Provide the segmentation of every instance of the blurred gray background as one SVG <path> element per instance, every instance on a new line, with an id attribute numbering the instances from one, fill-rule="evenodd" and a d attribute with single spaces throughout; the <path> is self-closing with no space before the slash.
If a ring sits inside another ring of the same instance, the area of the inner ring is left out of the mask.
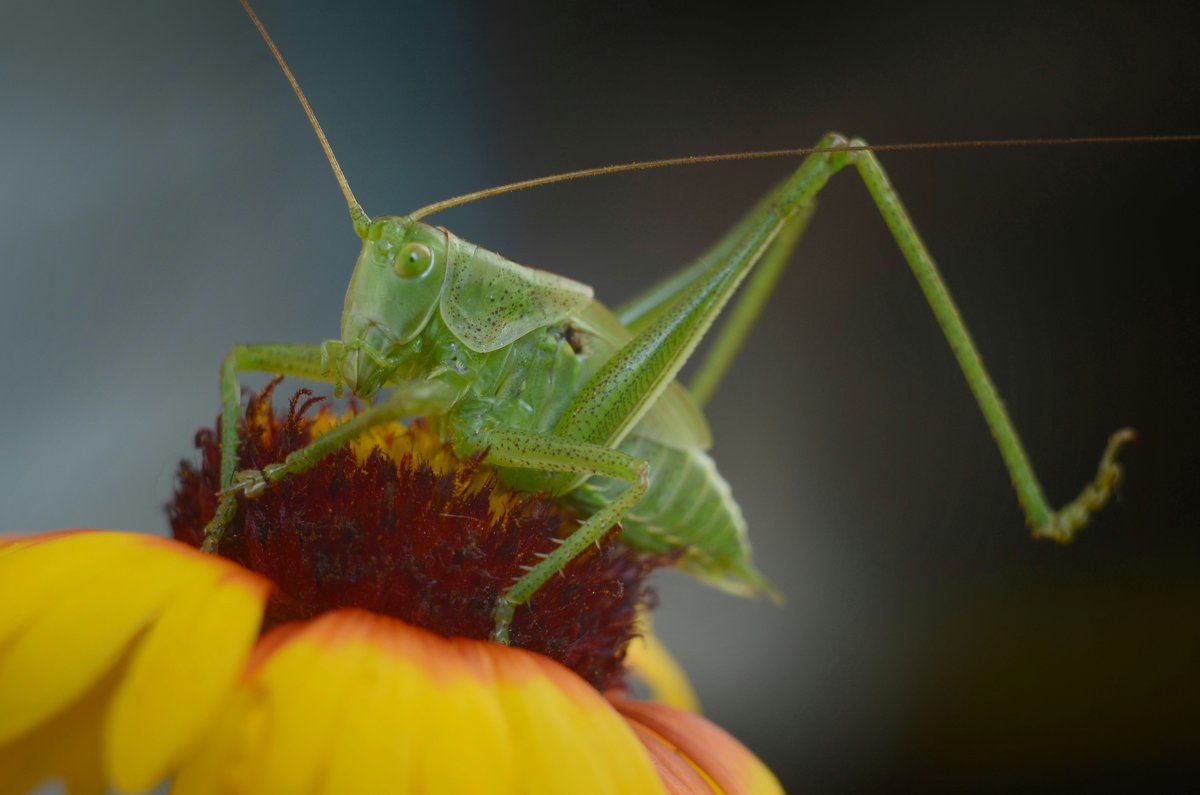
<path id="1" fill-rule="evenodd" d="M 1200 584 L 1195 291 L 1196 144 L 895 154 L 883 160 L 949 281 L 1054 502 L 1071 498 L 1092 473 L 1107 433 L 1127 423 L 1142 432 L 1121 498 L 1070 549 L 1030 541 L 996 451 L 908 271 L 854 175 L 832 182 L 797 259 L 711 409 L 716 458 L 747 513 L 759 562 L 789 597 L 784 608 L 736 600 L 669 575 L 660 580 L 659 630 L 693 677 L 708 714 L 758 752 L 793 790 L 1123 788 L 1196 782 Z M 25 532 L 84 525 L 161 532 L 174 468 L 218 410 L 217 363 L 234 342 L 316 342 L 336 335 L 343 290 L 358 249 L 340 195 L 292 95 L 237 3 L 126 3 L 102 9 L 82 3 L 7 1 L 0 49 L 0 529 Z M 261 0 L 258 9 L 308 93 L 367 212 L 395 213 L 488 185 L 586 166 L 674 155 L 809 145 L 830 128 L 881 142 L 1007 137 L 1200 132 L 1200 11 L 1192 4 L 910 5 L 877 15 L 845 3 L 700 12 L 695 5 L 359 3 L 289 5 Z M 514 259 L 589 282 L 614 305 L 691 258 L 792 165 L 767 161 L 598 179 L 491 200 L 446 213 L 435 220 Z"/>

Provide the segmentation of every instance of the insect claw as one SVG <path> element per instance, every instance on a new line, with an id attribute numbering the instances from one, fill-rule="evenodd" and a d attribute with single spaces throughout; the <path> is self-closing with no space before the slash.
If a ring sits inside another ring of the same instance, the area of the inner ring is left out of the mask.
<path id="1" fill-rule="evenodd" d="M 236 473 L 233 478 L 233 482 L 229 487 L 218 492 L 218 496 L 224 498 L 233 496 L 240 492 L 247 498 L 252 499 L 259 497 L 264 492 L 268 481 L 261 470 L 243 470 Z"/>
<path id="2" fill-rule="evenodd" d="M 515 606 L 505 597 L 501 595 L 498 599 L 493 611 L 493 629 L 490 635 L 491 641 L 504 645 L 508 645 L 510 641 L 509 630 L 513 617 Z"/>

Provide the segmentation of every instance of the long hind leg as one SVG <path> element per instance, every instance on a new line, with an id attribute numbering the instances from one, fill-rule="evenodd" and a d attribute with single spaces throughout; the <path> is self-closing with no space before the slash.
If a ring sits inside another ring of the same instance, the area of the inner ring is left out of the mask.
<path id="1" fill-rule="evenodd" d="M 849 164 L 855 166 L 911 268 L 989 426 L 1011 478 L 1033 535 L 1067 543 L 1111 497 L 1122 474 L 1115 458 L 1121 447 L 1133 438 L 1133 431 L 1124 428 L 1110 436 L 1096 475 L 1075 499 L 1056 512 L 1048 504 L 1017 434 L 941 276 L 878 161 L 862 140 L 847 141 L 839 135 L 828 135 L 817 145 L 824 150 L 808 157 L 794 175 L 760 202 L 723 240 L 695 264 L 622 310 L 622 317 L 641 334 L 663 324 L 676 307 L 693 299 L 704 280 L 728 279 L 735 286 L 785 229 L 790 220 L 808 209 L 830 176 Z M 696 393 L 702 400 L 712 391 L 768 295 L 771 277 L 767 277 L 766 288 L 743 299 L 737 309 L 740 316 L 727 325 L 719 345 L 715 346 L 698 372 Z M 711 319 L 692 323 L 675 355 L 685 359 L 697 339 L 711 323 Z M 723 297 L 714 304 L 718 313 L 723 305 Z"/>
<path id="2" fill-rule="evenodd" d="M 1110 436 L 1095 478 L 1087 484 L 1077 498 L 1056 512 L 1050 507 L 1005 408 L 941 276 L 874 153 L 860 150 L 847 153 L 844 157 L 855 165 L 916 278 L 950 346 L 999 448 L 1029 525 L 1035 536 L 1067 543 L 1088 521 L 1091 514 L 1100 509 L 1108 502 L 1121 478 L 1121 469 L 1115 460 L 1119 449 L 1134 438 L 1133 430 L 1123 428 Z M 865 141 L 853 140 L 851 146 L 865 147 Z"/>

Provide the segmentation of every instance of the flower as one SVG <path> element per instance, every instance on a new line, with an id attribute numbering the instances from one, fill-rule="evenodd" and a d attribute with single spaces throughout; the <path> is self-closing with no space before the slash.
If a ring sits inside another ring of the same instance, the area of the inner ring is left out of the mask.
<path id="1" fill-rule="evenodd" d="M 144 535 L 94 532 L 65 532 L 5 541 L 0 548 L 0 722 L 0 791 L 24 792 L 50 774 L 63 775 L 71 792 L 101 792 L 106 778 L 126 792 L 146 789 L 178 765 L 210 727 L 239 679 L 247 655 L 255 643 L 270 583 L 228 561 L 203 555 L 176 542 Z"/>
<path id="2" fill-rule="evenodd" d="M 200 466 L 181 465 L 175 501 L 169 507 L 176 541 L 123 532 L 75 531 L 0 540 L 0 791 L 26 792 L 48 777 L 63 777 L 70 792 L 142 792 L 169 778 L 176 793 L 275 792 L 776 792 L 780 786 L 761 762 L 720 729 L 684 707 L 631 700 L 622 690 L 630 668 L 677 705 L 693 698 L 666 652 L 648 634 L 642 644 L 639 620 L 648 600 L 643 577 L 663 561 L 634 553 L 614 541 L 579 558 L 516 615 L 510 648 L 488 642 L 491 600 L 527 561 L 575 525 L 570 511 L 549 499 L 507 492 L 477 458 L 461 462 L 425 425 L 386 427 L 240 506 L 215 556 L 198 552 L 199 534 L 215 509 L 216 434 L 199 432 Z M 271 387 L 251 400 L 240 433 L 243 466 L 277 461 L 338 421 L 299 392 L 282 418 L 269 407 Z"/>

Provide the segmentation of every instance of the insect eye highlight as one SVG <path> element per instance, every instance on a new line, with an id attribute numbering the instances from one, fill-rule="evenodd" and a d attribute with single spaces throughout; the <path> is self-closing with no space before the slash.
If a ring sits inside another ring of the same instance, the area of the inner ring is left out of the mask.
<path id="1" fill-rule="evenodd" d="M 393 264 L 396 275 L 402 278 L 414 278 L 424 275 L 433 264 L 434 256 L 430 248 L 422 243 L 410 242 L 401 248 Z"/>

